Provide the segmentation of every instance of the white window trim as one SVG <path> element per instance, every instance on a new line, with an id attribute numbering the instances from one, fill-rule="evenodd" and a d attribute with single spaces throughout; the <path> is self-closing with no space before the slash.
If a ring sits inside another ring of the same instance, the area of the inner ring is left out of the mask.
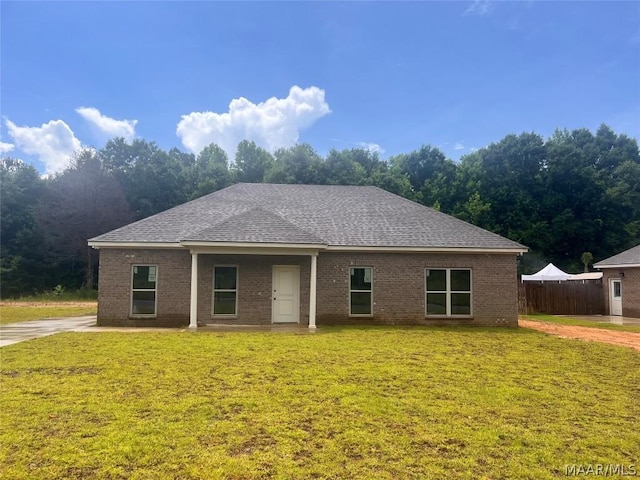
<path id="1" fill-rule="evenodd" d="M 373 317 L 373 307 L 374 303 L 373 298 L 374 272 L 374 268 L 370 266 L 362 265 L 355 266 L 349 266 L 349 276 L 348 280 L 349 284 L 348 295 L 349 317 Z M 371 270 L 371 288 L 368 290 L 351 290 L 351 277 L 353 269 L 365 269 L 367 268 Z M 371 313 L 367 314 L 353 314 L 352 311 L 351 297 L 351 293 L 370 293 L 371 300 L 370 309 Z"/>
<path id="2" fill-rule="evenodd" d="M 212 302 L 211 306 L 212 308 L 211 313 L 212 317 L 221 318 L 234 318 L 238 316 L 238 301 L 239 279 L 239 266 L 236 264 L 218 264 L 213 266 L 212 275 L 213 275 L 212 282 Z M 219 267 L 234 267 L 236 270 L 236 289 L 215 289 L 215 269 Z M 235 314 L 225 314 L 215 313 L 215 292 L 233 292 L 236 294 L 235 299 Z"/>
<path id="3" fill-rule="evenodd" d="M 130 318 L 153 318 L 157 317 L 158 303 L 158 291 L 159 269 L 157 264 L 132 264 L 131 267 L 130 295 Z M 133 314 L 134 291 L 152 291 L 155 293 L 154 298 L 154 314 Z M 155 289 L 146 289 L 134 288 L 134 271 L 135 267 L 155 267 L 156 271 Z"/>
<path id="4" fill-rule="evenodd" d="M 424 299 L 425 317 L 432 318 L 473 318 L 473 271 L 471 268 L 459 267 L 452 267 L 448 268 L 438 267 L 426 267 L 424 273 Z M 451 314 L 451 295 L 455 293 L 468 293 L 470 296 L 470 314 Z M 469 271 L 470 277 L 470 291 L 451 290 L 451 270 L 460 270 Z M 428 293 L 444 293 L 446 296 L 446 314 L 428 314 L 428 302 L 427 297 Z M 429 291 L 428 289 L 427 270 L 446 270 L 446 291 L 435 290 Z"/>

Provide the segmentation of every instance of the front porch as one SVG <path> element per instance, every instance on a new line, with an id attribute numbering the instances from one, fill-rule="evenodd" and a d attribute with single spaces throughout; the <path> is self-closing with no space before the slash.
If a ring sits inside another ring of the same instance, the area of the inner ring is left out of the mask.
<path id="1" fill-rule="evenodd" d="M 278 246 L 249 247 L 207 246 L 190 246 L 191 264 L 189 329 L 255 328 L 286 327 L 303 327 L 313 331 L 316 327 L 317 269 L 318 249 L 294 248 Z"/>
<path id="2" fill-rule="evenodd" d="M 304 334 L 317 333 L 318 332 L 318 328 L 310 328 L 307 326 L 287 324 L 281 325 L 241 325 L 219 324 L 208 324 L 204 326 L 200 326 L 196 329 L 188 328 L 185 331 L 201 333 L 228 333 L 232 332 L 236 333 L 241 332 L 252 332 L 275 333 Z"/>

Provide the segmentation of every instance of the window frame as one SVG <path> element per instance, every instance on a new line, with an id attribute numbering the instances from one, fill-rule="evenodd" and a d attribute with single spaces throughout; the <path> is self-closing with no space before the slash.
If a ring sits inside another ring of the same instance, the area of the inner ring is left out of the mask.
<path id="1" fill-rule="evenodd" d="M 373 297 L 374 273 L 374 269 L 372 266 L 359 265 L 355 266 L 349 266 L 348 289 L 348 297 L 349 313 L 349 317 L 373 317 L 373 310 L 374 302 Z M 369 290 L 353 290 L 351 287 L 351 278 L 353 269 L 370 269 L 371 273 L 371 285 Z M 352 313 L 352 302 L 351 297 L 352 293 L 370 293 L 370 313 L 364 314 Z"/>
<path id="2" fill-rule="evenodd" d="M 425 317 L 432 318 L 473 318 L 473 269 L 466 267 L 426 267 L 424 273 L 424 309 Z M 446 301 L 446 314 L 428 314 L 428 293 L 444 293 Z M 452 306 L 452 294 L 469 294 L 469 314 L 451 314 Z M 451 290 L 451 271 L 469 271 L 469 290 Z M 445 271 L 445 286 L 446 290 L 429 290 L 427 272 L 431 270 Z"/>
<path id="3" fill-rule="evenodd" d="M 622 297 L 622 281 L 619 279 L 614 279 L 612 282 L 613 289 L 612 294 L 613 298 L 617 299 Z"/>
<path id="4" fill-rule="evenodd" d="M 135 318 L 153 318 L 157 317 L 158 307 L 158 290 L 159 268 L 157 264 L 148 264 L 131 264 L 130 301 L 130 317 Z M 154 291 L 154 313 L 150 314 L 146 314 L 134 313 L 134 292 L 138 291 L 145 292 Z M 134 283 L 135 267 L 155 267 L 155 289 L 143 288 L 135 288 Z"/>
<path id="5" fill-rule="evenodd" d="M 218 264 L 213 266 L 212 275 L 212 305 L 211 316 L 221 318 L 234 318 L 238 316 L 238 301 L 239 279 L 239 266 L 236 264 Z M 235 268 L 236 274 L 235 289 L 216 289 L 215 286 L 216 272 L 216 268 L 222 268 L 224 267 L 228 268 L 231 267 Z M 231 292 L 235 293 L 235 305 L 233 314 L 215 313 L 215 294 L 218 292 Z"/>

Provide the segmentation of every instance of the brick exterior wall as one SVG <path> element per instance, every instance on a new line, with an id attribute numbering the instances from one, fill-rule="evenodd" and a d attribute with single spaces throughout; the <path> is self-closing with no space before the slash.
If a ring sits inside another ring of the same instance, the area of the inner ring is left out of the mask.
<path id="1" fill-rule="evenodd" d="M 300 267 L 300 325 L 308 325 L 309 307 L 310 256 L 273 256 L 251 255 L 199 255 L 198 323 L 233 324 L 252 325 L 271 324 L 272 310 L 272 266 L 277 265 L 295 265 Z M 214 265 L 234 265 L 238 266 L 237 305 L 237 317 L 213 317 L 213 271 Z M 187 310 L 187 323 L 189 322 Z"/>
<path id="2" fill-rule="evenodd" d="M 640 318 L 640 268 L 615 268 L 613 269 L 602 269 L 603 273 L 603 284 L 605 304 L 605 314 L 609 316 L 610 310 L 610 292 L 609 279 L 613 278 L 621 280 L 622 301 L 622 315 L 626 317 Z M 619 275 L 623 272 L 624 276 Z"/>
<path id="3" fill-rule="evenodd" d="M 515 255 L 407 254 L 380 253 L 372 254 L 348 253 L 329 253 L 318 256 L 317 324 L 362 324 L 489 325 L 517 326 L 517 276 Z M 472 318 L 425 318 L 425 272 L 426 268 L 468 268 L 472 270 Z M 349 317 L 349 269 L 352 265 L 373 267 L 373 317 Z"/>
<path id="4" fill-rule="evenodd" d="M 517 326 L 517 280 L 515 255 L 490 254 L 405 254 L 383 253 L 327 253 L 319 254 L 317 277 L 317 325 L 340 324 L 364 324 L 485 325 Z M 191 257 L 187 250 L 156 250 L 100 249 L 100 258 L 98 324 L 126 326 L 184 326 L 189 324 Z M 201 255 L 199 256 L 198 301 L 198 323 L 202 325 L 210 323 L 246 324 L 270 324 L 272 303 L 272 265 L 298 265 L 300 269 L 300 325 L 308 325 L 310 261 L 308 256 L 218 255 Z M 472 270 L 472 318 L 425 318 L 425 268 L 467 268 Z M 133 264 L 150 264 L 158 266 L 157 294 L 157 314 L 155 318 L 130 318 L 131 286 L 131 269 Z M 238 265 L 238 308 L 236 317 L 212 317 L 213 265 Z M 349 317 L 349 269 L 352 265 L 373 267 L 373 315 L 369 317 Z"/>
<path id="5" fill-rule="evenodd" d="M 137 326 L 179 326 L 188 324 L 190 303 L 191 257 L 189 251 L 153 249 L 144 250 L 114 249 L 101 249 L 99 266 L 98 325 Z M 131 299 L 132 265 L 141 264 L 157 265 L 157 318 L 130 318 Z"/>

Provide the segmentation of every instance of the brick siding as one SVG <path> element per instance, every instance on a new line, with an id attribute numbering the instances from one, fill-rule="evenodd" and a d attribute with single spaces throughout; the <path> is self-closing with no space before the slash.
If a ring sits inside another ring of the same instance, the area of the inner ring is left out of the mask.
<path id="1" fill-rule="evenodd" d="M 219 324 L 236 324 L 251 325 L 270 324 L 272 313 L 272 266 L 277 265 L 295 265 L 300 267 L 300 325 L 308 325 L 309 305 L 310 258 L 306 256 L 274 256 L 252 255 L 199 255 L 198 324 L 214 323 Z M 238 279 L 237 292 L 238 298 L 237 317 L 213 317 L 213 265 L 238 265 Z"/>
<path id="2" fill-rule="evenodd" d="M 605 304 L 605 314 L 610 314 L 610 291 L 609 280 L 613 278 L 621 280 L 622 304 L 622 315 L 626 317 L 640 318 L 640 268 L 614 268 L 612 269 L 603 269 L 603 284 Z M 624 277 L 619 274 L 624 272 Z"/>
<path id="3" fill-rule="evenodd" d="M 98 325 L 139 326 L 178 326 L 188 324 L 190 303 L 191 257 L 188 251 L 155 249 L 141 250 L 117 249 L 100 249 L 98 309 Z M 148 265 L 158 265 L 157 278 L 157 318 L 130 318 L 131 297 L 132 265 Z"/>
<path id="4" fill-rule="evenodd" d="M 317 324 L 409 324 L 442 325 L 462 324 L 469 325 L 494 325 L 517 326 L 517 280 L 515 255 L 407 254 L 380 253 L 372 254 L 348 253 L 328 253 L 319 255 L 318 266 Z M 425 272 L 426 268 L 467 268 L 472 270 L 472 318 L 425 318 Z M 349 317 L 349 270 L 351 266 L 368 266 L 373 268 L 373 317 Z"/>
<path id="5" fill-rule="evenodd" d="M 401 324 L 450 325 L 455 324 L 517 326 L 517 293 L 516 256 L 509 254 L 415 254 L 374 253 L 338 253 L 326 252 L 318 256 L 317 324 Z M 189 324 L 191 258 L 187 250 L 156 250 L 100 249 L 100 263 L 98 325 L 145 326 L 184 326 Z M 271 324 L 272 280 L 272 265 L 298 265 L 300 269 L 300 325 L 308 325 L 310 260 L 307 256 L 217 255 L 200 255 L 199 256 L 198 301 L 198 323 Z M 433 319 L 425 317 L 425 293 L 424 277 L 426 268 L 467 268 L 472 270 L 472 318 Z M 157 314 L 155 318 L 130 318 L 131 286 L 131 266 L 135 264 L 152 264 L 158 266 L 157 296 Z M 238 308 L 236 317 L 212 317 L 213 265 L 238 265 Z M 349 317 L 349 269 L 352 265 L 373 267 L 373 315 L 369 317 Z"/>

